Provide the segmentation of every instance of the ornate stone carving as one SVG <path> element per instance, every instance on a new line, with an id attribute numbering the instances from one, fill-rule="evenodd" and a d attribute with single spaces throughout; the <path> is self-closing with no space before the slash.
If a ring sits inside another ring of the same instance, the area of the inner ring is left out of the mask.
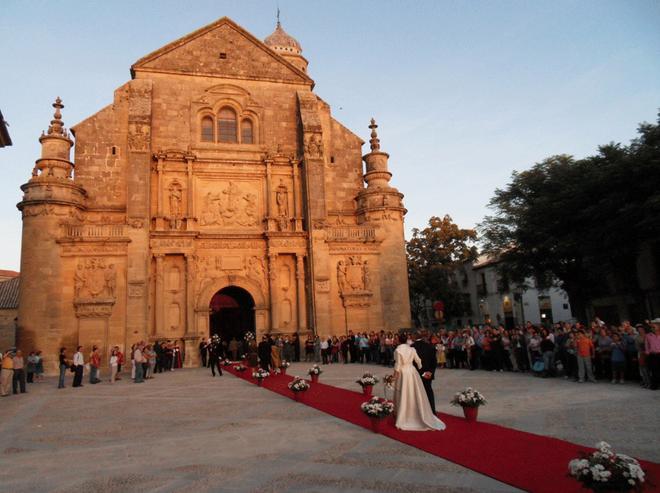
<path id="1" fill-rule="evenodd" d="M 258 225 L 257 196 L 253 193 L 249 192 L 245 193 L 240 190 L 239 186 L 235 183 L 230 181 L 226 187 L 219 193 L 206 192 L 203 202 L 203 207 L 200 220 L 200 225 L 205 226 L 217 225 L 220 226 L 245 226 L 252 227 Z"/>
<path id="2" fill-rule="evenodd" d="M 114 303 L 114 300 L 97 300 L 99 301 L 90 302 L 84 301 L 74 302 L 75 313 L 78 318 L 106 318 L 110 317 Z"/>
<path id="3" fill-rule="evenodd" d="M 312 158 L 317 159 L 322 158 L 323 154 L 323 145 L 322 138 L 321 134 L 317 133 L 307 134 L 304 139 L 304 152 L 306 158 Z"/>
<path id="4" fill-rule="evenodd" d="M 130 151 L 137 152 L 145 152 L 149 150 L 150 136 L 150 127 L 147 123 L 136 121 L 128 123 L 128 146 Z"/>
<path id="5" fill-rule="evenodd" d="M 337 280 L 340 293 L 342 294 L 358 292 L 366 292 L 370 291 L 370 285 L 371 281 L 369 268 L 367 260 L 362 261 L 359 256 L 351 256 L 346 260 L 340 260 L 337 264 Z"/>
<path id="6" fill-rule="evenodd" d="M 256 256 L 253 256 L 248 259 L 247 276 L 257 281 L 259 284 L 263 285 L 265 277 L 265 268 L 264 263 L 262 259 Z"/>
<path id="7" fill-rule="evenodd" d="M 116 297 L 117 277 L 117 273 L 114 264 L 106 264 L 106 260 L 102 258 L 92 258 L 78 263 L 74 276 L 74 293 L 76 300 L 89 299 L 109 299 L 114 302 Z"/>

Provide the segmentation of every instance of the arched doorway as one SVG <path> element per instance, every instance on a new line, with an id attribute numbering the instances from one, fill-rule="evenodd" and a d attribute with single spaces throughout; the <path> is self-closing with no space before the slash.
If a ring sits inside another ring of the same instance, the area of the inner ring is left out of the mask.
<path id="1" fill-rule="evenodd" d="M 218 291 L 212 298 L 210 302 L 210 321 L 209 319 L 210 336 L 217 334 L 225 341 L 230 341 L 233 337 L 240 341 L 247 331 L 255 332 L 255 302 L 249 292 L 242 288 L 235 286 L 228 286 Z"/>

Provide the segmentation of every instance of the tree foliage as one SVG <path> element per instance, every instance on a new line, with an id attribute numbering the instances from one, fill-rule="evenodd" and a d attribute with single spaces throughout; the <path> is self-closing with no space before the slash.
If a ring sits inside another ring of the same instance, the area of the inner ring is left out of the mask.
<path id="1" fill-rule="evenodd" d="M 425 302 L 440 300 L 445 303 L 445 314 L 462 314 L 466 308 L 464 300 L 453 282 L 453 275 L 457 266 L 467 261 L 474 260 L 477 255 L 475 230 L 461 228 L 455 224 L 450 216 L 446 215 L 442 218 L 434 217 L 429 218 L 428 226 L 422 230 L 415 228 L 411 239 L 406 244 L 407 251 L 411 306 L 413 311 L 413 315 L 420 324 L 424 320 Z"/>
<path id="2" fill-rule="evenodd" d="M 499 265 L 512 280 L 519 282 L 533 275 L 542 288 L 557 282 L 568 292 L 575 313 L 583 318 L 586 303 L 592 298 L 615 290 L 633 292 L 638 288 L 636 265 L 641 244 L 660 242 L 660 114 L 657 124 L 643 124 L 638 128 L 639 137 L 626 146 L 612 143 L 600 147 L 596 155 L 579 160 L 567 155 L 552 156 L 523 172 L 514 172 L 510 183 L 504 189 L 497 189 L 489 205 L 495 214 L 486 217 L 479 229 L 483 237 L 485 253 L 499 256 L 502 261 Z"/>

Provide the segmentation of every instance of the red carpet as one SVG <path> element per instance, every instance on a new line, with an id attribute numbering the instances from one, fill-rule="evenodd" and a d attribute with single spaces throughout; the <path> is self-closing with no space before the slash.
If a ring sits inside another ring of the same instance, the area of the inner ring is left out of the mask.
<path id="1" fill-rule="evenodd" d="M 418 432 L 402 431 L 395 428 L 392 419 L 384 423 L 381 434 L 460 465 L 520 489 L 536 493 L 556 493 L 587 492 L 578 482 L 568 476 L 568 462 L 579 455 L 580 450 L 591 453 L 592 449 L 554 438 L 534 434 L 483 422 L 469 423 L 462 418 L 441 413 L 440 417 L 448 428 L 441 432 Z M 360 404 L 367 399 L 360 393 L 319 383 L 315 384 L 305 393 L 304 404 L 359 426 L 370 429 L 370 420 L 360 411 Z M 645 492 L 659 491 L 660 479 L 660 465 L 651 462 L 639 461 L 647 474 Z M 292 376 L 271 376 L 263 381 L 263 388 L 291 398 L 293 393 L 286 387 Z M 223 367 L 235 375 L 256 385 L 249 369 L 244 372 L 237 372 L 231 367 Z"/>

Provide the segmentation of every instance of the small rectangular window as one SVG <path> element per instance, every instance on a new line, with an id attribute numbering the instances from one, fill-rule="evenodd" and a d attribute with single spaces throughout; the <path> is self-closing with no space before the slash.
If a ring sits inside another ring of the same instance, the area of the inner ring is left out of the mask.
<path id="1" fill-rule="evenodd" d="M 225 52 L 221 52 L 219 55 L 219 58 L 222 59 L 227 59 L 227 54 Z"/>

